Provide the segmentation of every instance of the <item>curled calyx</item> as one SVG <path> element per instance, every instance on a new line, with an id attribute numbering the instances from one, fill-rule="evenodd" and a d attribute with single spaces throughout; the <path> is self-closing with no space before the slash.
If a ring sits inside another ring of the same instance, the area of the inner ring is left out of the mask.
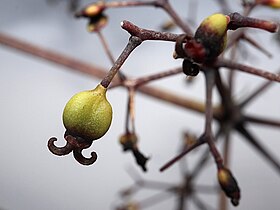
<path id="1" fill-rule="evenodd" d="M 66 155 L 73 152 L 74 158 L 80 163 L 84 165 L 90 165 L 94 163 L 97 158 L 97 154 L 94 152 L 91 153 L 91 157 L 87 158 L 82 155 L 82 151 L 90 147 L 93 141 L 98 139 L 102 137 L 108 130 L 111 124 L 112 118 L 112 108 L 106 97 L 106 88 L 99 84 L 95 89 L 81 92 L 73 96 L 67 103 L 64 109 L 63 114 L 63 123 L 66 129 L 64 137 L 67 143 L 64 147 L 58 147 L 53 144 L 57 139 L 53 137 L 48 142 L 48 147 L 51 152 L 56 155 L 61 156 Z"/>
<path id="2" fill-rule="evenodd" d="M 142 169 L 143 171 L 147 171 L 146 164 L 149 159 L 149 158 L 146 157 L 139 151 L 137 141 L 138 143 L 138 139 L 135 133 L 132 133 L 128 132 L 126 133 L 120 137 L 119 141 L 123 148 L 123 151 L 131 151 L 133 154 L 137 163 Z"/>

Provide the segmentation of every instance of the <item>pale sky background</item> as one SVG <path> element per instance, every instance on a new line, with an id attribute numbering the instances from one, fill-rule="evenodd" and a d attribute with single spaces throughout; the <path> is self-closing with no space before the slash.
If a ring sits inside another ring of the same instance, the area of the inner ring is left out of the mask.
<path id="1" fill-rule="evenodd" d="M 127 93 L 122 89 L 116 89 L 108 92 L 108 97 L 113 107 L 114 113 L 113 123 L 108 133 L 101 139 L 95 142 L 84 155 L 88 155 L 91 149 L 98 153 L 98 161 L 93 165 L 88 167 L 82 166 L 75 161 L 72 156 L 58 157 L 49 152 L 46 145 L 49 138 L 55 136 L 59 138 L 59 146 L 64 144 L 63 138 L 64 129 L 61 119 L 63 107 L 72 95 L 80 91 L 95 87 L 99 80 L 13 50 L 0 45 L 0 93 L 1 97 L 0 120 L 1 135 L 0 146 L 0 210 L 87 210 L 91 209 L 98 210 L 113 209 L 120 201 L 119 192 L 133 183 L 126 169 L 132 167 L 147 180 L 156 180 L 175 184 L 181 181 L 178 163 L 162 174 L 157 170 L 178 151 L 183 131 L 190 130 L 200 135 L 203 131 L 204 119 L 201 115 L 138 94 L 136 98 L 136 130 L 140 140 L 139 145 L 143 153 L 152 157 L 148 164 L 148 173 L 144 174 L 135 164 L 131 154 L 123 153 L 118 141 L 119 136 L 124 132 L 124 124 Z M 87 33 L 85 20 L 78 20 L 68 13 L 65 1 L 55 5 L 48 5 L 45 0 L 0 0 L 0 31 L 33 43 L 110 69 L 110 62 L 106 57 L 96 35 Z M 240 206 L 229 209 L 244 210 L 279 210 L 280 178 L 278 172 L 260 156 L 239 136 L 235 134 L 232 143 L 231 169 L 237 178 L 242 191 Z M 142 27 L 158 30 L 163 21 L 169 18 L 161 9 L 150 8 L 111 9 L 106 12 L 110 17 L 109 26 L 103 31 L 116 58 L 122 50 L 130 36 L 120 28 L 120 22 L 125 19 Z M 174 43 L 148 42 L 140 46 L 123 66 L 125 73 L 136 76 L 144 75 L 177 66 L 181 61 L 172 59 Z M 275 58 L 269 59 L 253 50 L 247 57 L 246 63 L 273 71 L 279 70 L 279 47 L 275 45 L 271 34 L 253 29 L 251 34 L 273 52 Z M 274 85 L 248 108 L 248 112 L 280 119 L 279 83 Z M 176 93 L 199 99 L 204 99 L 204 79 L 201 73 L 193 86 L 185 86 L 184 76 L 180 75 L 158 81 L 152 84 L 176 91 Z M 250 126 L 265 146 L 279 159 L 279 130 L 258 126 Z M 236 99 L 247 96 L 263 79 L 241 73 L 238 77 Z M 219 10 L 214 0 L 210 1 L 199 0 L 198 14 L 195 19 L 198 23 L 205 17 Z M 211 158 L 211 164 L 197 181 L 209 185 L 217 184 L 215 167 Z M 180 15 L 187 19 L 188 1 L 172 0 L 173 5 Z M 266 9 L 258 9 L 251 15 L 264 18 L 280 17 L 279 12 Z M 146 209 L 175 209 L 176 199 L 172 198 Z M 141 200 L 159 192 L 145 189 L 132 198 Z M 199 195 L 201 199 L 206 200 L 209 205 L 216 207 L 216 196 Z M 200 155 L 203 147 L 192 154 L 194 160 Z M 231 6 L 239 12 L 238 1 L 232 1 Z M 84 6 L 92 1 L 81 1 Z M 245 49 L 252 50 L 247 44 Z M 193 205 L 191 209 L 197 209 Z M 192 161 L 187 162 L 192 165 Z"/>

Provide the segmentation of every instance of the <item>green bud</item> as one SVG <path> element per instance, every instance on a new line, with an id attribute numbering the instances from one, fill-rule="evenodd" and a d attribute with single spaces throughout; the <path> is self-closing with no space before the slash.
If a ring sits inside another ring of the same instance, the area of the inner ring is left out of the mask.
<path id="1" fill-rule="evenodd" d="M 202 21 L 202 22 L 196 31 L 195 36 L 194 35 L 195 40 L 203 45 L 206 51 L 206 56 L 208 61 L 209 60 L 215 58 L 221 54 L 225 48 L 227 40 L 227 27 L 230 20 L 231 19 L 227 16 L 222 14 L 213 14 Z"/>
<path id="2" fill-rule="evenodd" d="M 111 124 L 112 118 L 112 108 L 106 97 L 106 88 L 99 84 L 95 89 L 78 93 L 71 98 L 66 105 L 64 109 L 63 116 L 63 122 L 66 129 L 68 133 L 74 136 L 80 137 L 85 139 L 91 141 L 98 139 L 104 135 L 108 130 Z"/>

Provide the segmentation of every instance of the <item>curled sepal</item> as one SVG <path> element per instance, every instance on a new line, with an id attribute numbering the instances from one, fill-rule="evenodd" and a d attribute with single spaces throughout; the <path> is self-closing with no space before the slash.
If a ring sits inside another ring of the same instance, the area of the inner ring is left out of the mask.
<path id="1" fill-rule="evenodd" d="M 89 141 L 82 138 L 73 136 L 67 131 L 66 130 L 64 137 L 67 143 L 64 147 L 58 147 L 54 145 L 54 142 L 58 140 L 54 137 L 50 138 L 48 142 L 48 147 L 51 152 L 56 155 L 61 156 L 66 155 L 72 152 L 73 152 L 74 157 L 80 164 L 85 165 L 90 165 L 94 163 L 97 159 L 97 154 L 94 152 L 91 153 L 91 157 L 89 158 L 84 157 L 82 153 L 83 150 L 89 148 L 91 145 L 93 141 Z"/>
<path id="2" fill-rule="evenodd" d="M 91 157 L 89 158 L 84 157 L 82 153 L 83 148 L 76 148 L 78 149 L 74 149 L 73 152 L 74 157 L 80 164 L 85 165 L 91 165 L 97 160 L 97 156 L 96 152 L 91 152 Z"/>
<path id="3" fill-rule="evenodd" d="M 230 198 L 233 205 L 236 206 L 239 204 L 240 196 L 240 190 L 238 184 L 236 180 L 229 169 L 223 167 L 218 169 L 218 180 L 221 187 L 224 192 L 225 192 L 226 196 Z"/>
<path id="4" fill-rule="evenodd" d="M 69 154 L 73 149 L 73 146 L 69 143 L 67 142 L 65 146 L 61 147 L 57 147 L 54 143 L 56 140 L 57 142 L 57 138 L 53 137 L 49 139 L 48 143 L 48 147 L 51 152 L 56 155 L 61 156 Z"/>

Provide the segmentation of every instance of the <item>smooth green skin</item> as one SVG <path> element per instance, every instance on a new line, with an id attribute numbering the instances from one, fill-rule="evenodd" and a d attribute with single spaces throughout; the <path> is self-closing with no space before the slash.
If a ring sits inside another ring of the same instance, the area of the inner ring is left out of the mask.
<path id="1" fill-rule="evenodd" d="M 99 84 L 95 89 L 78 93 L 71 98 L 66 105 L 64 109 L 63 116 L 63 123 L 66 129 L 71 135 L 76 136 L 92 141 L 98 139 L 104 135 L 108 130 L 111 124 L 112 118 L 112 108 L 106 97 L 106 88 Z"/>

